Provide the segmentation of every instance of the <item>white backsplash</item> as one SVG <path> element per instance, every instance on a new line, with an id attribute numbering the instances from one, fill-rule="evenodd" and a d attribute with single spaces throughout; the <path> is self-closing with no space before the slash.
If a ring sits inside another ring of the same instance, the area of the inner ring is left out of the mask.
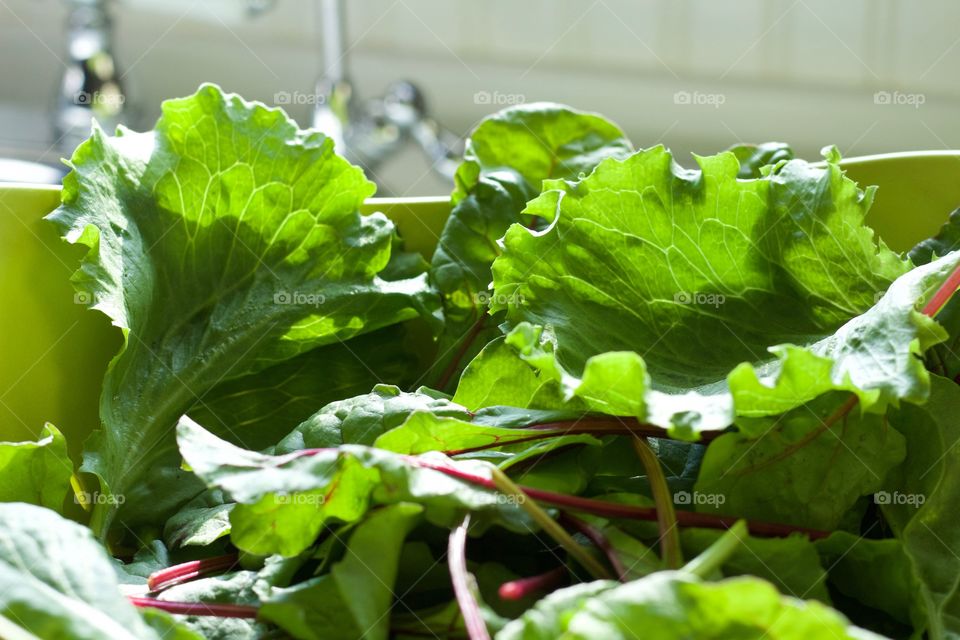
<path id="1" fill-rule="evenodd" d="M 350 61 L 356 85 L 365 96 L 377 95 L 394 79 L 409 78 L 423 86 L 437 119 L 462 134 L 499 102 L 553 100 L 604 113 L 624 127 L 638 146 L 666 143 L 688 164 L 688 152 L 710 153 L 738 141 L 785 140 L 810 158 L 825 144 L 837 144 L 846 155 L 908 149 L 960 147 L 960 4 L 952 0 L 746 0 L 590 0 L 561 2 L 548 0 L 364 0 L 349 2 Z M 116 3 L 117 57 L 126 70 L 130 99 L 141 107 L 138 127 L 149 126 L 163 98 L 191 93 L 201 81 L 213 81 L 249 97 L 271 102 L 276 92 L 310 92 L 320 66 L 313 1 L 279 0 L 271 11 L 254 19 L 246 16 L 241 1 L 129 0 Z M 36 115 L 47 110 L 59 74 L 65 6 L 64 0 L 2 0 L 0 10 L 0 149 L 29 140 L 42 150 L 50 135 Z M 411 152 L 387 176 L 398 193 L 417 181 L 427 167 Z M 875 103 L 878 90 L 923 95 L 921 106 Z M 415 184 L 412 195 L 446 190 L 432 175 Z M 309 121 L 309 107 L 300 104 L 289 109 L 302 124 Z M 677 92 L 684 92 L 705 104 L 678 104 Z M 477 94 L 490 96 L 490 102 L 476 101 Z"/>

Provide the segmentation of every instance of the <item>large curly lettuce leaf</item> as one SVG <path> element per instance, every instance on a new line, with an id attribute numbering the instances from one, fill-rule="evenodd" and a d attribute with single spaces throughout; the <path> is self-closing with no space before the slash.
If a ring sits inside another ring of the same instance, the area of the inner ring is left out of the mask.
<path id="1" fill-rule="evenodd" d="M 857 393 L 862 410 L 879 412 L 901 400 L 923 402 L 929 391 L 928 375 L 916 356 L 947 337 L 941 326 L 918 311 L 916 302 L 941 282 L 960 259 L 955 253 L 918 269 L 885 247 L 862 222 L 874 190 L 861 191 L 841 173 L 833 153 L 823 169 L 796 160 L 783 163 L 759 179 L 737 180 L 738 160 L 730 153 L 697 158 L 701 171 L 686 171 L 676 166 L 667 150 L 659 147 L 640 152 L 625 161 L 607 160 L 581 182 L 558 182 L 528 206 L 527 212 L 554 220 L 547 230 L 536 233 L 515 224 L 504 237 L 505 252 L 494 264 L 494 311 L 505 309 L 514 329 L 506 339 L 543 378 L 559 383 L 566 398 L 577 397 L 594 410 L 635 416 L 674 430 L 676 436 L 691 438 L 703 430 L 727 427 L 736 415 L 756 416 L 780 414 L 833 389 Z"/>
<path id="2" fill-rule="evenodd" d="M 487 118 L 472 132 L 456 175 L 456 186 L 452 196 L 453 208 L 442 233 L 432 260 L 431 279 L 444 298 L 445 326 L 439 344 L 439 358 L 434 368 L 442 383 L 455 382 L 464 366 L 491 339 L 498 335 L 498 319 L 486 317 L 489 300 L 488 288 L 492 279 L 490 265 L 501 252 L 498 242 L 510 225 L 521 221 L 521 214 L 527 202 L 540 193 L 542 182 L 550 178 L 573 179 L 591 171 L 601 160 L 610 157 L 626 157 L 633 149 L 619 127 L 599 116 L 548 103 L 534 103 L 505 109 Z"/>
<path id="3" fill-rule="evenodd" d="M 385 281 L 376 275 L 389 264 L 394 226 L 381 214 L 361 218 L 357 209 L 374 188 L 360 170 L 334 154 L 332 141 L 317 132 L 300 131 L 281 111 L 250 103 L 207 84 L 191 97 L 166 102 L 154 132 L 136 133 L 123 129 L 111 138 L 98 129 L 75 153 L 63 188 L 63 205 L 50 216 L 67 240 L 90 248 L 74 280 L 124 332 L 124 346 L 106 373 L 100 409 L 104 429 L 88 451 L 84 468 L 100 476 L 104 493 L 122 497 L 157 462 L 174 451 L 173 425 L 216 384 L 259 371 L 312 349 L 429 312 L 432 296 L 423 275 L 404 280 Z M 98 507 L 93 525 L 103 533 L 115 511 Z"/>

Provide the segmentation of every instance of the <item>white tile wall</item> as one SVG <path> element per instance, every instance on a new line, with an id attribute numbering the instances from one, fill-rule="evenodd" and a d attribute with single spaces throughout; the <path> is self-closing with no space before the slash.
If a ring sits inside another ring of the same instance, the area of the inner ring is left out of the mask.
<path id="1" fill-rule="evenodd" d="M 477 90 L 519 95 L 528 100 L 553 100 L 603 112 L 618 121 L 641 147 L 663 141 L 680 154 L 714 151 L 739 140 L 785 139 L 810 157 L 824 144 L 835 143 L 848 153 L 960 146 L 960 3 L 951 0 L 548 0 L 354 0 L 349 3 L 350 58 L 357 85 L 364 95 L 378 95 L 390 81 L 407 76 L 423 85 L 439 119 L 461 134 L 492 108 L 472 100 Z M 310 90 L 320 65 L 315 37 L 316 19 L 311 0 L 277 0 L 275 9 L 253 20 L 245 15 L 240 0 L 119 0 L 116 6 L 118 55 L 128 72 L 131 98 L 141 105 L 141 126 L 150 124 L 163 98 L 189 93 L 205 79 L 251 97 L 269 101 L 276 91 Z M 40 145 L 48 133 L 35 125 L 57 82 L 65 0 L 3 0 L 0 4 L 0 136 L 0 148 L 31 137 Z M 877 90 L 922 92 L 927 102 L 920 108 L 873 104 Z M 674 104 L 677 91 L 723 95 L 721 107 Z M 423 170 L 413 154 L 394 179 L 398 185 L 413 183 Z M 445 188 L 428 178 L 415 187 L 416 194 Z M 308 107 L 291 109 L 302 122 L 308 121 Z M 31 116 L 22 121 L 9 115 L 18 109 Z"/>

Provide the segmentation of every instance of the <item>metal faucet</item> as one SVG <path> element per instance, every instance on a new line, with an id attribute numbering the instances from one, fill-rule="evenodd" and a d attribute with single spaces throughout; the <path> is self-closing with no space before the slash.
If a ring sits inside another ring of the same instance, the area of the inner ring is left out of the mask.
<path id="1" fill-rule="evenodd" d="M 412 82 L 402 81 L 391 84 L 382 97 L 359 102 L 348 73 L 344 0 L 318 0 L 317 4 L 324 70 L 317 84 L 317 96 L 312 125 L 333 139 L 337 150 L 349 160 L 365 168 L 376 181 L 376 170 L 411 141 L 423 150 L 436 173 L 452 181 L 463 148 L 459 137 L 445 130 L 430 117 L 423 94 Z"/>
<path id="2" fill-rule="evenodd" d="M 68 155 L 90 134 L 91 119 L 95 118 L 109 134 L 123 121 L 126 110 L 125 99 L 119 72 L 115 63 L 112 44 L 112 24 L 108 11 L 108 0 L 69 0 L 70 10 L 67 26 L 68 43 L 67 52 L 68 58 L 56 99 L 54 122 L 55 145 Z"/>

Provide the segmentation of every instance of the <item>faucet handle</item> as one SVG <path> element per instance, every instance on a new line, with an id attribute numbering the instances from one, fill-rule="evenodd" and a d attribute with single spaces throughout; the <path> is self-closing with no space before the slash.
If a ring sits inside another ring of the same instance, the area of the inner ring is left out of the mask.
<path id="1" fill-rule="evenodd" d="M 410 81 L 399 81 L 389 85 L 382 99 L 384 114 L 395 125 L 406 128 L 412 127 L 420 120 L 426 117 L 427 110 L 425 97 L 419 88 Z"/>
<path id="2" fill-rule="evenodd" d="M 462 152 L 459 137 L 443 128 L 430 116 L 424 95 L 416 85 L 408 81 L 400 81 L 389 85 L 381 103 L 384 117 L 392 124 L 408 134 L 426 154 L 436 172 L 452 181 Z"/>

